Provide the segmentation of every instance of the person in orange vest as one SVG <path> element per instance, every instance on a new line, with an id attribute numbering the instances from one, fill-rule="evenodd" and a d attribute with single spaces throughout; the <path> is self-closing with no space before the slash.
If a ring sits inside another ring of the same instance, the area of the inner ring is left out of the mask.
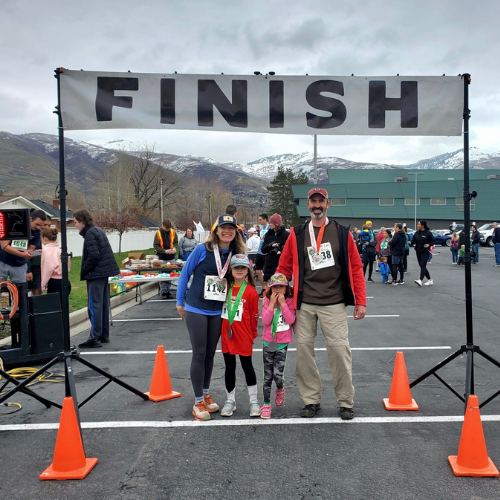
<path id="1" fill-rule="evenodd" d="M 162 229 L 157 231 L 155 234 L 154 242 L 153 246 L 159 258 L 164 261 L 170 261 L 175 259 L 179 249 L 178 244 L 178 238 L 176 232 L 172 227 L 171 220 L 165 219 L 162 224 Z M 171 282 L 160 282 L 160 296 L 165 299 L 169 299 L 172 298 L 170 291 L 171 286 Z"/>

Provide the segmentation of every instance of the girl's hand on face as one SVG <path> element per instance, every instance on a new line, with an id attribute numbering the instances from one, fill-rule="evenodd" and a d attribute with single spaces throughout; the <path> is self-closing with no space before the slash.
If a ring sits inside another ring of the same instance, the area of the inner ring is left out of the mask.
<path id="1" fill-rule="evenodd" d="M 285 305 L 286 301 L 284 294 L 279 294 L 278 297 L 279 304 L 282 306 Z"/>

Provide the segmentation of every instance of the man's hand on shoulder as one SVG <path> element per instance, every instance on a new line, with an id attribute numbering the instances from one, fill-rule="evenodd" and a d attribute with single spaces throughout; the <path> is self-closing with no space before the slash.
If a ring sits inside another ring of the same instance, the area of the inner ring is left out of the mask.
<path id="1" fill-rule="evenodd" d="M 359 305 L 355 305 L 354 307 L 354 311 L 353 316 L 355 320 L 359 320 L 364 318 L 366 313 L 366 306 Z"/>

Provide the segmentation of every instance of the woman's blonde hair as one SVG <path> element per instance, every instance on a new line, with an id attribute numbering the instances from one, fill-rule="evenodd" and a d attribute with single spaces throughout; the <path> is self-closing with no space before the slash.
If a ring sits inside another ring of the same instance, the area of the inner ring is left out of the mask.
<path id="1" fill-rule="evenodd" d="M 235 228 L 235 236 L 230 244 L 230 248 L 233 254 L 247 254 L 247 248 L 237 228 Z M 205 245 L 208 251 L 213 252 L 214 245 L 219 245 L 219 238 L 217 232 L 218 227 L 216 227 L 209 236 L 206 241 Z"/>

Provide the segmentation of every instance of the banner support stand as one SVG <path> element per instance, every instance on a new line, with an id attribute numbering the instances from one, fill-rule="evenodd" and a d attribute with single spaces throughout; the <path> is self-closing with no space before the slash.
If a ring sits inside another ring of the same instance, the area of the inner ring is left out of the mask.
<path id="1" fill-rule="evenodd" d="M 466 317 L 466 343 L 451 355 L 415 380 L 410 385 L 411 389 L 432 374 L 464 403 L 464 412 L 467 408 L 467 403 L 470 395 L 474 395 L 474 353 L 479 354 L 496 366 L 500 368 L 499 362 L 481 350 L 479 346 L 474 344 L 473 327 L 472 288 L 470 241 L 470 201 L 478 195 L 476 191 L 470 192 L 469 179 L 469 121 L 470 115 L 468 90 L 471 80 L 470 74 L 462 74 L 464 85 L 464 104 L 463 117 L 464 127 L 463 131 L 464 135 L 464 180 L 463 189 L 464 211 L 465 251 L 465 295 Z M 466 367 L 465 390 L 463 398 L 446 383 L 436 372 L 460 355 L 466 354 Z M 500 394 L 499 390 L 480 405 L 481 408 Z"/>
<path id="2" fill-rule="evenodd" d="M 95 365 L 81 358 L 78 350 L 70 345 L 69 300 L 69 285 L 68 266 L 66 210 L 65 167 L 64 152 L 64 130 L 62 121 L 60 91 L 60 75 L 65 68 L 57 68 L 54 75 L 57 80 L 57 93 L 58 103 L 54 112 L 58 117 L 59 157 L 59 190 L 61 233 L 62 292 L 63 345 L 64 350 L 38 371 L 6 393 L 0 397 L 0 403 L 8 399 L 20 390 L 29 396 L 34 397 L 36 396 L 24 388 L 31 380 L 35 379 L 58 361 L 63 361 L 65 366 L 65 396 L 73 399 L 81 435 L 81 430 L 78 401 L 72 361 L 77 361 L 108 379 L 103 385 L 82 403 L 82 405 L 88 401 L 110 382 L 114 382 L 147 401 L 149 397 L 144 393 L 99 368 Z M 61 408 L 59 404 L 46 399 L 36 398 L 48 407 L 52 405 Z"/>

